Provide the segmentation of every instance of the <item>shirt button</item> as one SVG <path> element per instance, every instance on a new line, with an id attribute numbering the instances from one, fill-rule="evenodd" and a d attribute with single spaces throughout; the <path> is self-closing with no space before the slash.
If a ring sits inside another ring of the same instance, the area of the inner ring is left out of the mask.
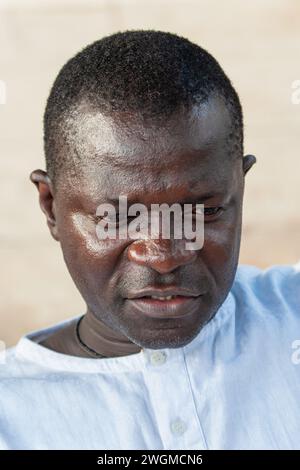
<path id="1" fill-rule="evenodd" d="M 152 353 L 150 357 L 152 365 L 160 365 L 166 362 L 166 353 L 161 351 L 157 351 L 153 353 Z"/>
<path id="2" fill-rule="evenodd" d="M 172 422 L 170 427 L 171 429 L 171 431 L 174 435 L 179 436 L 183 434 L 187 430 L 187 426 L 185 422 L 180 419 L 177 419 Z"/>

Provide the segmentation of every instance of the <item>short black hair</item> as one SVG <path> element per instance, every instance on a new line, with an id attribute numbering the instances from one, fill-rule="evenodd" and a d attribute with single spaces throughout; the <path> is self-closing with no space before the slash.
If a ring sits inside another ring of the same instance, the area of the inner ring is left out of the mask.
<path id="1" fill-rule="evenodd" d="M 63 66 L 54 83 L 47 101 L 44 117 L 44 144 L 47 172 L 53 181 L 66 163 L 67 155 L 59 152 L 60 136 L 69 112 L 81 102 L 86 101 L 93 106 L 97 106 L 101 112 L 111 114 L 118 112 L 138 112 L 149 119 L 157 119 L 170 116 L 182 106 L 188 109 L 191 105 L 203 103 L 214 93 L 224 98 L 231 116 L 231 126 L 230 139 L 237 150 L 243 153 L 243 120 L 242 109 L 239 98 L 229 79 L 215 58 L 201 47 L 178 35 L 166 32 L 151 30 L 131 30 L 131 31 L 119 32 L 103 38 L 86 47 Z"/>

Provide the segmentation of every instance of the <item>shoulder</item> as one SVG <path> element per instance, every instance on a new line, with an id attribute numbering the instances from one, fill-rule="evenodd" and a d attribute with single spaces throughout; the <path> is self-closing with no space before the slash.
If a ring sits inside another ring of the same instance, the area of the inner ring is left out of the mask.
<path id="1" fill-rule="evenodd" d="M 32 376 L 36 373 L 36 365 L 18 355 L 18 345 L 17 345 L 4 350 L 1 352 L 0 369 L 0 384 L 8 383 L 25 377 L 29 375 Z"/>
<path id="2" fill-rule="evenodd" d="M 70 331 L 79 317 L 75 316 L 54 324 L 45 328 L 31 331 L 20 338 L 16 345 L 3 350 L 0 354 L 0 384 L 11 383 L 17 380 L 20 384 L 20 379 L 31 379 L 36 380 L 40 377 L 44 377 L 47 373 L 52 374 L 52 367 L 49 367 L 49 362 L 56 354 L 52 345 L 52 338 L 60 339 L 61 343 L 65 337 L 64 333 Z"/>
<path id="3" fill-rule="evenodd" d="M 253 293 L 257 296 L 262 297 L 275 298 L 282 297 L 283 294 L 290 293 L 289 297 L 298 301 L 300 300 L 299 294 L 300 284 L 300 262 L 293 265 L 276 265 L 263 269 L 254 266 L 246 265 L 239 265 L 237 271 L 234 283 L 234 287 L 240 288 L 246 291 Z"/>
<path id="4" fill-rule="evenodd" d="M 237 303 L 245 308 L 252 307 L 257 311 L 265 315 L 268 311 L 272 316 L 281 315 L 284 313 L 294 315 L 300 320 L 300 262 L 293 265 L 276 265 L 263 269 L 248 265 L 239 265 L 232 288 L 232 292 Z"/>

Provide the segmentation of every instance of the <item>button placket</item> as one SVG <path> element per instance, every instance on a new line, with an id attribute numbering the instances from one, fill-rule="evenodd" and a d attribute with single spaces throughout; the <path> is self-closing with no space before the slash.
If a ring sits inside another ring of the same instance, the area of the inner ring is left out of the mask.
<path id="1" fill-rule="evenodd" d="M 206 449 L 206 443 L 204 442 L 202 432 L 195 407 L 193 396 L 191 391 L 189 379 L 185 365 L 183 352 L 181 348 L 163 350 L 148 351 L 144 376 L 151 400 L 152 410 L 155 415 L 159 434 L 165 449 L 192 449 L 190 450 Z"/>
<path id="2" fill-rule="evenodd" d="M 180 436 L 184 434 L 187 429 L 187 425 L 182 419 L 178 418 L 177 419 L 171 422 L 170 427 L 172 433 L 176 436 Z"/>
<path id="3" fill-rule="evenodd" d="M 151 352 L 150 358 L 151 364 L 154 365 L 160 365 L 165 363 L 167 359 L 167 355 L 166 354 L 164 351 L 156 351 L 152 353 Z"/>

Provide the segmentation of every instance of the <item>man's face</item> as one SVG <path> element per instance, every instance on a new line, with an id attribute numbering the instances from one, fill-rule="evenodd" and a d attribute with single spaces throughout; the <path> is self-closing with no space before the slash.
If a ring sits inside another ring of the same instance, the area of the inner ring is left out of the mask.
<path id="1" fill-rule="evenodd" d="M 187 112 L 180 112 L 162 126 L 148 125 L 131 116 L 105 117 L 99 112 L 82 110 L 72 122 L 72 138 L 64 148 L 86 164 L 74 165 L 74 171 L 60 177 L 54 193 L 55 238 L 59 239 L 67 266 L 90 311 L 111 327 L 141 347 L 150 348 L 178 347 L 188 344 L 198 333 L 203 325 L 210 320 L 224 300 L 232 284 L 238 261 L 241 227 L 245 164 L 241 155 L 229 149 L 230 120 L 228 111 L 222 101 L 212 97 L 207 104 Z M 204 208 L 221 208 L 212 216 L 213 210 L 206 211 L 203 248 L 195 251 L 186 249 L 185 240 L 144 237 L 138 241 L 130 238 L 99 240 L 96 231 L 96 211 L 99 204 L 117 202 L 120 195 L 128 197 L 128 204 L 141 203 L 150 209 L 151 204 L 204 203 Z M 168 308 L 162 305 L 167 300 L 135 299 L 145 289 L 162 289 L 167 287 L 189 291 L 191 297 L 171 300 Z M 157 317 L 153 314 L 159 302 L 166 315 Z M 173 308 L 182 315 L 175 317 L 169 314 Z"/>

